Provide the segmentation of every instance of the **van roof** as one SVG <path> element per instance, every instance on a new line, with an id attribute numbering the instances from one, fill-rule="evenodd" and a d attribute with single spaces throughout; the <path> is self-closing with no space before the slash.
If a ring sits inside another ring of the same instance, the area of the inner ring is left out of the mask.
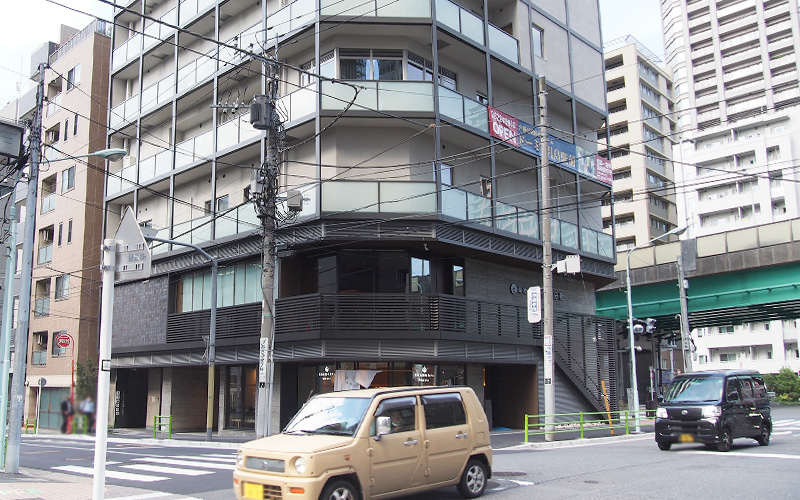
<path id="1" fill-rule="evenodd" d="M 318 394 L 317 397 L 349 397 L 372 398 L 378 395 L 393 393 L 416 392 L 446 392 L 450 391 L 468 389 L 466 386 L 397 386 L 399 387 L 376 388 L 358 389 L 333 392 Z"/>
<path id="2" fill-rule="evenodd" d="M 762 375 L 758 371 L 750 369 L 728 369 L 726 370 L 710 370 L 684 373 L 676 377 L 700 376 L 717 377 L 733 376 L 744 375 Z"/>

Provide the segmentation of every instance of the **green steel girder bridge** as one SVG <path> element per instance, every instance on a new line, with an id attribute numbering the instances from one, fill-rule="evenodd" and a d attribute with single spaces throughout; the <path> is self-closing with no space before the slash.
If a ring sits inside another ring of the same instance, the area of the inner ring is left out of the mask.
<path id="1" fill-rule="evenodd" d="M 678 284 L 677 255 L 682 255 L 685 278 L 688 282 L 687 300 L 690 329 L 697 328 L 800 318 L 800 218 L 751 228 L 738 230 L 634 250 L 631 255 L 631 277 L 633 312 L 635 318 L 655 318 L 660 329 L 679 330 L 680 302 Z M 625 281 L 625 260 L 627 252 L 619 252 L 616 270 L 619 279 L 596 293 L 596 310 L 598 314 L 626 322 L 628 316 Z"/>

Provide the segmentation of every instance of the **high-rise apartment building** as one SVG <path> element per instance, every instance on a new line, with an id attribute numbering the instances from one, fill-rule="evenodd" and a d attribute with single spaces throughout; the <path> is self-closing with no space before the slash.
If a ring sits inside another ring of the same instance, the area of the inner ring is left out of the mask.
<path id="1" fill-rule="evenodd" d="M 800 145 L 797 138 L 800 131 L 800 89 L 798 85 L 796 46 L 800 31 L 796 2 L 785 0 L 666 0 L 661 4 L 667 63 L 671 66 L 674 77 L 674 90 L 680 135 L 675 138 L 674 158 L 679 223 L 690 225 L 686 235 L 691 238 L 761 225 L 800 217 L 798 181 L 793 159 Z M 790 359 L 798 359 L 793 321 L 766 321 L 757 325 L 732 325 L 702 329 L 696 339 L 700 368 L 751 367 L 774 373 Z M 795 348 L 786 348 L 784 329 L 794 341 Z M 728 335 L 743 328 L 747 335 Z"/>
<path id="2" fill-rule="evenodd" d="M 594 316 L 594 290 L 614 279 L 614 238 L 602 231 L 601 200 L 610 196 L 611 166 L 596 154 L 595 133 L 607 120 L 597 0 L 563 2 L 404 0 L 389 3 L 317 0 L 277 1 L 133 0 L 116 12 L 111 66 L 108 146 L 128 149 L 127 160 L 107 173 L 105 235 L 113 235 L 124 207 L 132 206 L 140 223 L 166 239 L 195 244 L 219 258 L 214 429 L 255 427 L 259 402 L 259 352 L 261 315 L 261 225 L 249 197 L 252 175 L 266 159 L 266 134 L 250 125 L 249 103 L 267 88 L 265 57 L 278 57 L 279 109 L 284 132 L 279 150 L 279 191 L 300 191 L 302 210 L 278 222 L 276 259 L 274 430 L 280 427 L 311 394 L 361 382 L 367 385 L 466 384 L 476 389 L 497 426 L 521 427 L 523 414 L 543 412 L 542 325 L 527 323 L 525 290 L 542 282 L 542 256 L 537 77 L 545 74 L 549 89 L 553 262 L 575 253 L 581 256 L 581 275 L 555 277 L 555 383 L 559 411 L 602 406 L 604 381 L 616 406 L 615 340 L 610 320 Z M 144 427 L 157 415 L 172 415 L 175 429 L 206 428 L 206 337 L 210 328 L 211 274 L 206 259 L 178 244 L 153 244 L 153 273 L 149 279 L 117 284 L 114 312 L 112 366 L 114 425 Z"/>
<path id="3" fill-rule="evenodd" d="M 105 144 L 108 90 L 108 55 L 110 51 L 110 25 L 98 20 L 79 30 L 62 26 L 59 44 L 48 42 L 32 55 L 31 78 L 37 82 L 43 79 L 45 101 L 42 106 L 42 159 L 39 165 L 31 290 L 31 301 L 26 354 L 14 351 L 14 356 L 25 355 L 26 362 L 24 418 L 36 418 L 38 409 L 38 426 L 57 429 L 61 424 L 60 402 L 73 393 L 76 363 L 97 363 L 97 343 L 99 308 L 99 262 L 103 211 L 104 161 L 94 158 L 76 158 L 103 149 Z M 35 88 L 5 109 L 21 118 L 32 116 L 36 108 Z M 24 224 L 17 224 L 18 274 L 21 270 Z M 21 210 L 19 220 L 24 220 L 25 186 L 17 186 L 15 200 Z M 42 76 L 39 67 L 40 61 L 48 64 Z M 20 302 L 16 296 L 15 310 Z"/>
<path id="4" fill-rule="evenodd" d="M 645 243 L 676 227 L 676 214 L 673 165 L 671 159 L 675 123 L 673 119 L 672 82 L 670 74 L 659 66 L 659 60 L 633 37 L 627 37 L 606 42 L 604 49 L 609 120 L 608 127 L 598 132 L 598 140 L 604 140 L 608 133 L 613 177 L 613 215 L 611 199 L 604 203 L 603 212 L 604 229 L 611 235 L 613 220 L 618 252 Z"/>

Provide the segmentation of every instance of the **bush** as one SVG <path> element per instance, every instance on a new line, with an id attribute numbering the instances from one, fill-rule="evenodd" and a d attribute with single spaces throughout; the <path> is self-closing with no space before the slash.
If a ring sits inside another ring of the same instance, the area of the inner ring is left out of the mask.
<path id="1" fill-rule="evenodd" d="M 775 400 L 780 403 L 796 403 L 800 397 L 800 376 L 787 367 L 783 367 L 778 374 L 767 374 L 763 376 L 768 389 L 775 392 L 776 396 Z"/>

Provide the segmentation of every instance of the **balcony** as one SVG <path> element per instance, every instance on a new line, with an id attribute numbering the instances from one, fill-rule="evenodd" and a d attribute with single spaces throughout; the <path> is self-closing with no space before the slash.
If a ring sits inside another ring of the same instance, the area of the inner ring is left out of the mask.
<path id="1" fill-rule="evenodd" d="M 246 140 L 261 136 L 261 130 L 256 129 L 251 125 L 249 115 L 247 116 L 239 116 L 232 119 L 217 128 L 217 150 L 221 151 L 234 146 Z"/>
<path id="2" fill-rule="evenodd" d="M 759 40 L 759 34 L 757 30 L 720 42 L 720 50 L 724 51 L 730 48 L 752 41 Z"/>
<path id="3" fill-rule="evenodd" d="M 51 212 L 55 210 L 56 198 L 57 197 L 56 193 L 53 193 L 42 197 L 41 206 L 41 214 L 45 214 Z"/>
<path id="4" fill-rule="evenodd" d="M 708 23 L 710 23 L 710 14 L 706 13 L 694 19 L 688 20 L 688 26 L 690 30 L 695 27 Z"/>
<path id="5" fill-rule="evenodd" d="M 481 46 L 486 46 L 483 27 L 483 19 L 477 16 L 468 10 L 448 0 L 436 0 L 436 21 L 457 32 Z M 489 49 L 499 55 L 515 63 L 519 63 L 519 48 L 517 39 L 489 23 Z"/>
<path id="6" fill-rule="evenodd" d="M 709 45 L 709 46 L 697 49 L 691 50 L 691 57 L 693 60 L 704 56 L 709 55 L 714 53 L 714 45 Z"/>
<path id="7" fill-rule="evenodd" d="M 773 59 L 770 59 L 769 64 L 770 69 L 774 69 L 781 68 L 788 66 L 794 66 L 796 63 L 796 57 L 794 53 L 780 56 Z"/>
<path id="8" fill-rule="evenodd" d="M 155 178 L 166 174 L 172 171 L 172 149 L 167 149 L 159 153 L 151 156 L 140 161 L 138 166 L 139 174 L 139 183 L 143 184 Z"/>
<path id="9" fill-rule="evenodd" d="M 766 27 L 766 35 L 769 36 L 778 33 L 791 30 L 791 20 L 785 20 Z"/>
<path id="10" fill-rule="evenodd" d="M 358 94 L 350 112 L 364 110 L 370 111 L 375 110 L 381 112 L 410 112 L 433 113 L 433 84 L 429 82 L 399 81 L 373 81 L 355 80 L 357 81 L 343 81 L 363 88 Z M 321 84 L 322 100 L 322 109 L 330 111 L 341 111 L 353 99 L 355 92 L 351 86 L 324 80 Z"/>
<path id="11" fill-rule="evenodd" d="M 107 190 L 106 195 L 111 196 L 130 189 L 136 181 L 137 165 L 133 164 L 123 168 L 119 171 L 110 173 L 107 177 Z"/>
<path id="12" fill-rule="evenodd" d="M 213 76 L 217 69 L 216 64 L 217 51 L 214 49 L 210 51 L 178 69 L 177 80 L 177 89 L 179 93 L 191 88 Z"/>
<path id="13" fill-rule="evenodd" d="M 117 129 L 126 125 L 135 120 L 139 113 L 139 96 L 138 94 L 129 98 L 125 101 L 112 108 L 109 121 L 111 127 Z"/>
<path id="14" fill-rule="evenodd" d="M 800 98 L 800 90 L 797 87 L 783 90 L 773 93 L 773 99 L 775 103 L 781 103 L 786 101 L 795 100 Z"/>
<path id="15" fill-rule="evenodd" d="M 720 112 L 718 108 L 714 110 L 709 111 L 702 113 L 697 114 L 697 121 L 701 123 L 704 122 L 720 118 Z"/>
<path id="16" fill-rule="evenodd" d="M 112 53 L 112 72 L 124 66 L 127 62 L 141 53 L 143 45 L 143 38 L 141 34 L 134 34 L 134 35 L 114 49 Z"/>
<path id="17" fill-rule="evenodd" d="M 431 182 L 396 182 L 388 181 L 384 182 L 352 181 L 327 181 L 322 184 L 322 213 L 326 215 L 339 215 L 347 213 L 395 213 L 429 215 L 436 213 L 436 184 Z"/>
<path id="18" fill-rule="evenodd" d="M 158 82 L 149 86 L 142 91 L 142 95 L 141 108 L 142 112 L 147 112 L 154 108 L 171 100 L 175 93 L 175 78 L 173 73 Z"/>
<path id="19" fill-rule="evenodd" d="M 247 203 L 233 210 L 222 216 L 218 217 L 215 223 L 215 238 L 217 239 L 238 234 L 260 229 L 261 223 L 257 216 L 253 204 Z"/>
<path id="20" fill-rule="evenodd" d="M 213 145 L 214 129 L 178 143 L 175 148 L 176 153 L 175 158 L 175 170 L 184 167 L 198 160 L 207 158 L 212 156 L 214 151 Z"/>
<path id="21" fill-rule="evenodd" d="M 751 66 L 728 72 L 723 73 L 723 81 L 727 83 L 733 81 L 749 77 L 755 75 L 761 75 L 763 72 L 763 64 L 759 63 Z"/>
<path id="22" fill-rule="evenodd" d="M 39 247 L 38 253 L 37 264 L 41 265 L 52 261 L 53 251 L 53 244 L 51 243 L 48 245 L 44 245 Z"/>
<path id="23" fill-rule="evenodd" d="M 49 117 L 53 115 L 61 109 L 62 93 L 60 92 L 52 98 L 48 98 L 47 102 L 46 115 Z"/>
<path id="24" fill-rule="evenodd" d="M 179 10 L 180 14 L 179 23 L 182 27 L 191 19 L 198 15 L 203 13 L 216 4 L 216 0 L 182 0 L 179 5 Z"/>
<path id="25" fill-rule="evenodd" d="M 488 116 L 488 109 L 486 105 L 444 87 L 438 86 L 439 110 L 442 115 L 479 130 L 485 133 L 489 133 Z"/>
<path id="26" fill-rule="evenodd" d="M 211 230 L 214 220 L 213 216 L 209 214 L 185 222 L 173 224 L 173 240 L 184 243 L 199 245 L 211 241 Z"/>
<path id="27" fill-rule="evenodd" d="M 317 112 L 318 106 L 318 96 L 316 90 L 316 84 L 312 84 L 308 86 L 294 91 L 279 98 L 279 104 L 278 108 L 286 111 L 286 127 L 289 128 L 295 123 L 302 119 L 311 117 Z"/>
<path id="28" fill-rule="evenodd" d="M 496 223 L 497 229 L 505 231 L 522 236 L 529 237 L 535 239 L 540 239 L 538 217 L 536 213 L 519 207 L 498 201 L 496 204 L 496 213 L 497 211 Z M 443 191 L 443 198 L 445 193 Z"/>
<path id="29" fill-rule="evenodd" d="M 464 221 L 471 222 L 488 227 L 493 227 L 492 214 L 491 199 L 478 194 L 454 188 L 445 189 L 443 186 L 442 195 L 442 215 Z M 534 225 L 527 221 L 521 230 L 527 232 L 532 231 L 535 227 L 538 234 L 538 222 Z M 504 207 L 504 210 L 508 211 L 508 207 Z"/>
<path id="30" fill-rule="evenodd" d="M 315 22 L 315 0 L 296 0 L 269 16 L 267 25 L 272 27 L 269 33 L 271 39 L 276 40 Z M 414 2 L 407 0 L 400 0 L 396 2 L 389 2 L 390 6 L 384 7 L 379 10 L 370 2 L 370 9 L 374 9 L 359 15 L 360 17 L 365 16 L 384 15 L 392 15 L 392 17 L 430 17 L 430 10 L 424 15 L 419 15 L 419 9 L 413 4 L 426 2 Z M 321 0 L 322 17 L 326 17 L 325 10 L 331 11 L 329 15 L 338 15 L 337 9 L 346 11 L 346 15 L 350 15 L 351 10 L 356 6 L 367 5 L 363 2 L 342 2 L 335 0 Z M 246 43 L 242 43 L 241 47 L 248 47 L 247 36 L 243 37 Z M 266 45 L 274 45 L 274 41 L 266 43 Z M 259 23 L 257 30 L 262 33 Z M 400 11 L 395 13 L 395 9 Z"/>
<path id="31" fill-rule="evenodd" d="M 743 2 L 739 2 L 734 4 L 717 10 L 717 18 L 720 19 L 729 16 L 747 9 L 755 7 L 755 0 L 747 0 Z"/>
<path id="32" fill-rule="evenodd" d="M 145 27 L 144 32 L 143 46 L 145 51 L 151 48 L 172 35 L 175 31 L 174 29 L 164 24 L 175 25 L 177 24 L 177 9 L 173 8 L 158 19 L 162 22 L 152 22 Z"/>

